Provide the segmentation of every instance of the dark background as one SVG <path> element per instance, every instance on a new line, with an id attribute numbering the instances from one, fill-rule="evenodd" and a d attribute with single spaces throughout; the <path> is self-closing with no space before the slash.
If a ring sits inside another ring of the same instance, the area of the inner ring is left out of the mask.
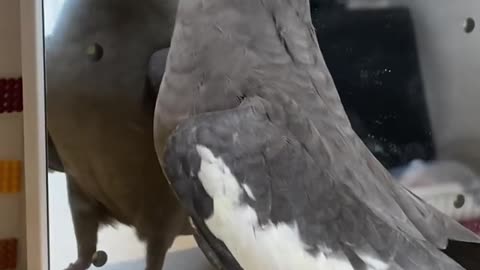
<path id="1" fill-rule="evenodd" d="M 404 165 L 414 159 L 430 160 L 434 155 L 430 124 L 428 117 L 420 71 L 413 25 L 409 11 L 403 8 L 350 11 L 343 7 L 341 1 L 329 0 L 311 0 L 312 17 L 321 49 L 339 92 L 345 108 L 355 130 L 379 160 L 388 168 Z"/>

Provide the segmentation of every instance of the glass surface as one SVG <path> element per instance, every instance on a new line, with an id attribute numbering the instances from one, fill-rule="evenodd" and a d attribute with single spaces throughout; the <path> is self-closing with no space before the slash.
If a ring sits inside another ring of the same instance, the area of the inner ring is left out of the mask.
<path id="1" fill-rule="evenodd" d="M 90 243 L 95 243 L 96 221 L 117 226 L 101 226 L 98 238 L 97 254 L 93 261 L 105 269 L 142 269 L 145 265 L 145 240 L 164 231 L 170 237 L 180 234 L 167 256 L 166 269 L 210 269 L 209 265 L 187 229 L 188 223 L 164 181 L 151 137 L 155 100 L 165 63 L 164 49 L 168 48 L 175 15 L 176 0 L 44 0 L 47 109 L 49 140 L 49 211 L 50 269 L 64 269 L 77 260 L 77 238 L 91 238 Z M 480 166 L 480 125 L 478 121 L 480 98 L 479 80 L 480 68 L 480 34 L 477 19 L 480 2 L 475 0 L 311 0 L 312 18 L 320 47 L 353 128 L 370 150 L 398 181 L 431 204 L 473 230 L 480 230 L 480 206 L 474 201 Z M 78 222 L 76 239 L 73 223 Z"/>

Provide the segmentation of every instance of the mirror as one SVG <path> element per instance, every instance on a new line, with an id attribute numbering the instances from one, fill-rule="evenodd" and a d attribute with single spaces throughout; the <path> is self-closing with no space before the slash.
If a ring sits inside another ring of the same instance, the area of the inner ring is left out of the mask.
<path id="1" fill-rule="evenodd" d="M 153 95 L 160 82 L 156 76 L 149 76 L 149 72 L 162 75 L 166 55 L 162 51 L 169 43 L 176 5 L 175 1 L 152 1 L 141 3 L 137 1 L 125 1 L 117 3 L 110 1 L 46 0 L 44 4 L 45 16 L 46 101 L 47 110 L 49 169 L 48 191 L 49 197 L 50 269 L 83 269 L 90 265 L 101 266 L 105 269 L 142 269 L 146 263 L 145 258 L 147 252 L 154 253 L 148 262 L 155 269 L 160 269 L 163 254 L 177 235 L 191 235 L 188 222 L 162 179 L 162 174 L 154 148 L 152 135 Z M 185 263 L 177 259 L 182 253 L 206 264 L 200 252 L 191 249 L 194 242 L 191 236 L 180 237 L 171 249 L 172 259 L 166 266 L 171 268 Z"/>
<path id="2" fill-rule="evenodd" d="M 49 174 L 48 178 L 50 269 L 82 270 L 95 266 L 104 269 L 161 269 L 214 269 L 199 247 L 204 240 L 194 236 L 187 215 L 168 186 L 158 160 L 153 139 L 153 117 L 157 95 L 165 68 L 177 7 L 177 0 L 44 0 L 45 55 Z M 462 4 L 445 0 L 310 0 L 313 22 L 322 52 L 353 128 L 368 148 L 396 179 L 430 204 L 461 222 L 470 229 L 480 233 L 480 206 L 475 199 L 480 167 L 480 129 L 476 118 L 480 96 L 478 87 L 480 35 L 473 10 L 480 10 L 480 1 L 462 0 Z"/>

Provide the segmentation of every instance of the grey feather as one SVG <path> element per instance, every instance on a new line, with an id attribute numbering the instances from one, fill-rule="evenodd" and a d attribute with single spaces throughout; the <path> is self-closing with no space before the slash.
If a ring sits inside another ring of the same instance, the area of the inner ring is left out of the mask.
<path id="1" fill-rule="evenodd" d="M 472 233 L 426 204 L 397 183 L 368 150 L 352 129 L 317 43 L 306 0 L 206 0 L 180 1 L 174 34 L 168 58 L 166 72 L 158 96 L 155 117 L 155 141 L 162 165 L 177 195 L 196 220 L 206 219 L 212 211 L 209 199 L 193 172 L 198 171 L 199 158 L 195 151 L 195 144 L 205 145 L 224 160 L 235 176 L 250 185 L 257 201 L 245 201 L 256 210 L 260 222 L 296 222 L 304 241 L 316 252 L 316 246 L 323 245 L 347 256 L 358 270 L 367 264 L 359 258 L 362 252 L 389 263 L 390 270 L 433 269 L 443 270 L 464 269 L 439 250 L 445 248 L 449 239 L 479 243 L 479 239 Z M 216 248 L 225 249 L 219 239 Z"/>

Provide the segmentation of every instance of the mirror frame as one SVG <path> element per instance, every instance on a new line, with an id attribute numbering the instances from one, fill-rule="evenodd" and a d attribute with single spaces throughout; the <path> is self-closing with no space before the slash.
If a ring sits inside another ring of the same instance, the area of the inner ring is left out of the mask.
<path id="1" fill-rule="evenodd" d="M 24 129 L 24 156 L 25 206 L 26 242 L 22 252 L 27 263 L 27 270 L 49 270 L 48 237 L 47 185 L 46 133 L 45 99 L 44 60 L 43 13 L 43 0 L 20 0 L 21 33 L 22 72 L 23 84 L 23 95 L 24 109 L 23 113 Z"/>

